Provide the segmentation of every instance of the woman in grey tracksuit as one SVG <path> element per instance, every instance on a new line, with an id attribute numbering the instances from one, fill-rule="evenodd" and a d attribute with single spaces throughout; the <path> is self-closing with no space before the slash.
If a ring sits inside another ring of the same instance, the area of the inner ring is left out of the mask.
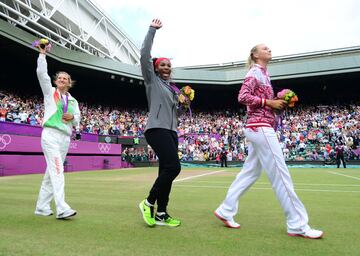
<path id="1" fill-rule="evenodd" d="M 141 53 L 141 69 L 145 84 L 149 113 L 148 119 L 145 131 L 145 137 L 150 146 L 152 147 L 159 159 L 159 169 L 158 176 L 153 185 L 147 198 L 140 203 L 139 206 L 143 216 L 144 221 L 150 226 L 161 225 L 172 226 L 176 226 L 180 225 L 180 221 L 170 217 L 167 211 L 167 207 L 172 184 L 173 180 L 177 177 L 181 169 L 178 153 L 177 118 L 178 99 L 179 91 L 170 81 L 171 75 L 171 61 L 167 58 L 152 59 L 151 54 L 151 50 L 156 30 L 162 27 L 161 20 L 155 19 L 151 24 L 142 46 Z M 154 206 L 156 202 L 158 211 L 154 214 Z"/>

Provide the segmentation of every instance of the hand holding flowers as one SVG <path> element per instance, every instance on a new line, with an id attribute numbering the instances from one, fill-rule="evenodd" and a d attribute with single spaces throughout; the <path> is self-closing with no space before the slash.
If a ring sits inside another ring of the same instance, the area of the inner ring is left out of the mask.
<path id="1" fill-rule="evenodd" d="M 288 107 L 294 107 L 295 103 L 296 102 L 298 101 L 298 97 L 297 96 L 292 90 L 288 89 L 283 89 L 283 90 L 277 93 L 277 98 L 285 100 L 287 103 Z"/>
<path id="2" fill-rule="evenodd" d="M 182 87 L 178 96 L 178 101 L 179 99 L 180 106 L 186 109 L 189 109 L 190 115 L 191 117 L 192 115 L 190 105 L 193 100 L 195 95 L 195 91 L 189 86 L 188 85 L 183 87 Z"/>
<path id="3" fill-rule="evenodd" d="M 180 104 L 184 105 L 185 107 L 189 108 L 191 101 L 194 99 L 195 91 L 188 85 L 181 88 L 179 96 L 179 100 Z"/>
<path id="4" fill-rule="evenodd" d="M 50 51 L 52 46 L 52 45 L 49 41 L 48 39 L 42 38 L 43 39 L 35 40 L 32 44 L 32 46 L 38 48 L 39 48 L 40 52 L 46 53 L 44 52 L 49 51 Z"/>

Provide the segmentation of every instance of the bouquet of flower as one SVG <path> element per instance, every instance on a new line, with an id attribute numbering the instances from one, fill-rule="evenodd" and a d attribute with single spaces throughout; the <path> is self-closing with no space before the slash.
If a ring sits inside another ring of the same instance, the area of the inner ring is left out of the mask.
<path id="1" fill-rule="evenodd" d="M 190 106 L 191 102 L 194 98 L 195 94 L 195 92 L 191 87 L 187 85 L 187 86 L 182 87 L 180 90 L 178 97 L 180 105 L 180 107 L 185 108 L 183 109 L 188 109 L 190 114 L 190 117 L 192 117 L 192 112 Z"/>
<path id="2" fill-rule="evenodd" d="M 292 90 L 288 89 L 283 89 L 283 90 L 277 93 L 277 98 L 282 99 L 286 101 L 289 107 L 294 107 L 295 103 L 296 102 L 298 101 L 298 97 L 297 96 Z"/>
<path id="3" fill-rule="evenodd" d="M 36 48 L 40 47 L 41 49 L 45 49 L 45 47 L 47 51 L 50 51 L 52 46 L 48 39 L 41 38 L 43 39 L 36 40 L 32 43 L 32 47 L 36 47 Z"/>
<path id="4" fill-rule="evenodd" d="M 188 85 L 181 88 L 179 96 L 179 100 L 180 104 L 181 104 L 189 109 L 191 101 L 193 100 L 195 95 L 195 91 L 189 86 Z"/>

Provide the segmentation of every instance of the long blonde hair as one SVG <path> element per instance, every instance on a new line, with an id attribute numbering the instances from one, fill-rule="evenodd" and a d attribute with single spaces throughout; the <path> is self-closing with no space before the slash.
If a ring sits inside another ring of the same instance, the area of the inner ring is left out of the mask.
<path id="1" fill-rule="evenodd" d="M 257 45 L 255 46 L 251 49 L 249 57 L 248 57 L 246 65 L 248 69 L 252 68 L 253 66 L 256 62 L 255 58 L 254 57 L 254 52 L 255 54 L 258 50 L 258 46 L 260 45 Z"/>

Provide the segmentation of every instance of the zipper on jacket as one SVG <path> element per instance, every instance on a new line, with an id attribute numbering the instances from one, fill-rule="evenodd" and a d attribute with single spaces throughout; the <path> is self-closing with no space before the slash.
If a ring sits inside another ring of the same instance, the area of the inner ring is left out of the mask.
<path id="1" fill-rule="evenodd" d="M 174 109 L 175 105 L 172 106 L 172 111 L 171 124 L 171 130 L 173 128 L 173 124 L 174 114 Z"/>
<path id="2" fill-rule="evenodd" d="M 174 108 L 176 107 L 176 103 L 175 104 L 174 103 L 172 107 L 172 111 L 171 126 L 171 130 L 173 127 L 174 113 Z M 174 98 L 175 102 L 178 101 L 178 95 L 176 94 L 174 94 Z M 178 122 L 178 117 L 176 112 L 176 115 L 177 120 Z M 175 127 L 175 131 L 177 128 L 178 127 Z M 175 111 L 177 111 L 177 109 L 175 109 Z"/>
<path id="3" fill-rule="evenodd" d="M 162 105 L 160 103 L 159 108 L 157 113 L 157 117 L 158 119 L 159 115 L 161 108 Z"/>

